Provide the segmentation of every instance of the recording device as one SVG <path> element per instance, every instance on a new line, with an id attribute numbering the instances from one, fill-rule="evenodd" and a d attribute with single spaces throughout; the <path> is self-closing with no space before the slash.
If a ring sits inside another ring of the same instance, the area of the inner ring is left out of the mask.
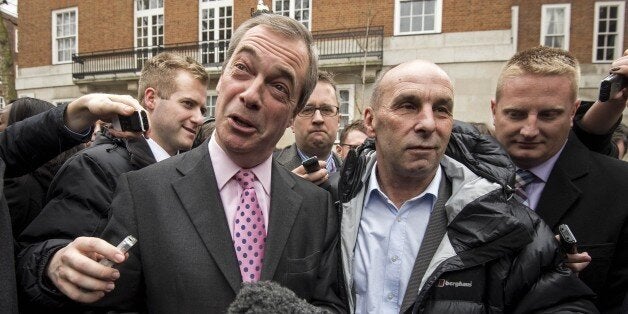
<path id="1" fill-rule="evenodd" d="M 149 125 L 147 114 L 145 110 L 136 110 L 133 114 L 129 116 L 117 115 L 112 119 L 112 124 L 114 129 L 120 131 L 143 132 L 148 131 Z"/>
<path id="2" fill-rule="evenodd" d="M 600 86 L 599 97 L 599 101 L 604 102 L 608 101 L 612 95 L 618 92 L 625 84 L 626 79 L 622 76 L 618 74 L 613 73 L 604 78 L 601 82 Z"/>
<path id="3" fill-rule="evenodd" d="M 227 310 L 227 314 L 264 313 L 307 313 L 318 314 L 329 313 L 326 309 L 318 308 L 297 296 L 293 291 L 274 282 L 270 281 L 259 281 L 251 283 L 243 283 L 242 287 Z"/>
<path id="4" fill-rule="evenodd" d="M 123 252 L 123 254 L 127 252 L 132 247 L 137 243 L 137 239 L 131 235 L 130 235 L 125 238 L 118 244 L 117 248 Z M 104 258 L 99 263 L 105 266 L 111 267 L 115 264 L 114 262 L 108 259 Z"/>
<path id="5" fill-rule="evenodd" d="M 317 171 L 321 168 L 320 167 L 318 160 L 316 156 L 312 156 L 314 157 L 311 157 L 302 162 L 302 164 L 305 169 L 307 173 L 312 173 Z"/>
<path id="6" fill-rule="evenodd" d="M 562 224 L 558 226 L 558 230 L 560 237 L 560 243 L 561 247 L 565 253 L 570 254 L 578 254 L 577 247 L 577 242 L 575 237 L 568 226 L 567 224 Z"/>

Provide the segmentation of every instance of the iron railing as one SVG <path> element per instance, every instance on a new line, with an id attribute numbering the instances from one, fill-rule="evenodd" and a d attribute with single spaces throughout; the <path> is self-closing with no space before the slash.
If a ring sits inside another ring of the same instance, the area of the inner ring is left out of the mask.
<path id="1" fill-rule="evenodd" d="M 82 79 L 88 76 L 107 74 L 132 73 L 141 71 L 143 64 L 148 58 L 161 52 L 171 52 L 190 57 L 207 67 L 219 67 L 224 59 L 229 43 L 226 39 L 221 41 L 188 43 L 171 45 L 113 50 L 96 52 L 73 54 L 72 58 L 73 62 L 72 69 L 73 78 Z M 383 27 L 378 27 L 313 32 L 314 39 L 319 51 L 319 58 L 327 60 L 334 59 L 357 58 L 373 58 L 382 59 L 383 53 Z"/>

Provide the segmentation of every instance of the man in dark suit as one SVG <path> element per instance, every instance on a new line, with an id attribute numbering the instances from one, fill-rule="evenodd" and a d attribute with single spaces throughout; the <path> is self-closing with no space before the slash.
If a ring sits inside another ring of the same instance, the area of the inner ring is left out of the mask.
<path id="1" fill-rule="evenodd" d="M 339 111 L 339 104 L 337 94 L 336 85 L 331 74 L 325 71 L 319 70 L 317 84 L 305 106 L 296 116 L 291 126 L 295 136 L 295 143 L 275 152 L 274 155 L 277 161 L 292 172 L 316 184 L 321 185 L 327 181 L 329 174 L 336 172 L 340 169 L 342 161 L 332 150 L 333 145 L 336 138 L 340 120 Z M 307 174 L 302 165 L 303 161 L 315 155 L 318 159 L 322 169 L 315 173 Z"/>
<path id="2" fill-rule="evenodd" d="M 139 108 L 139 104 L 130 97 L 95 94 L 84 96 L 72 102 L 67 106 L 61 106 L 22 121 L 13 125 L 0 133 L 0 178 L 18 176 L 31 171 L 65 150 L 82 142 L 86 142 L 90 137 L 90 126 L 100 118 L 109 119 L 114 113 L 129 115 L 133 112 L 133 106 Z M 1 313 L 18 313 L 16 291 L 13 254 L 13 242 L 11 222 L 1 180 L 0 181 L 0 253 L 2 257 L 0 261 L 0 307 Z"/>
<path id="3" fill-rule="evenodd" d="M 271 158 L 274 147 L 294 116 L 305 104 L 316 83 L 317 59 L 311 35 L 300 23 L 283 16 L 263 14 L 244 22 L 234 33 L 217 89 L 218 93 L 215 134 L 206 142 L 189 152 L 121 177 L 112 206 L 111 218 L 102 237 L 114 244 L 129 234 L 138 238 L 138 244 L 131 250 L 128 260 L 115 269 L 104 267 L 95 261 L 102 256 L 121 263 L 125 258 L 117 248 L 98 238 L 78 238 L 64 249 L 59 264 L 51 265 L 45 270 L 60 291 L 74 300 L 87 303 L 99 300 L 109 292 L 96 306 L 135 309 L 147 307 L 150 312 L 220 313 L 225 311 L 236 295 L 243 281 L 273 280 L 292 290 L 300 297 L 316 305 L 341 312 L 344 306 L 337 296 L 337 220 L 328 193 L 292 174 Z"/>
<path id="4" fill-rule="evenodd" d="M 567 52 L 555 48 L 539 47 L 517 53 L 505 66 L 498 81 L 496 97 L 491 103 L 495 124 L 495 134 L 517 166 L 518 182 L 515 186 L 520 200 L 538 213 L 557 234 L 559 224 L 567 224 L 577 239 L 580 254 L 568 254 L 569 265 L 598 296 L 596 304 L 602 312 L 617 312 L 628 287 L 628 213 L 628 180 L 628 163 L 591 152 L 571 133 L 572 120 L 579 104 L 577 97 L 579 78 L 579 68 L 577 60 Z M 612 102 L 621 102 L 625 108 L 628 92 L 625 88 L 612 98 Z M 617 73 L 628 74 L 628 58 L 612 70 Z"/>

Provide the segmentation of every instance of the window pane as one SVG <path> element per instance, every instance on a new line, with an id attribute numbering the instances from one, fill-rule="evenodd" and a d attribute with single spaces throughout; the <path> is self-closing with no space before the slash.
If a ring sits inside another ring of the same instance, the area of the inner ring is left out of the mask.
<path id="1" fill-rule="evenodd" d="M 409 32 L 410 30 L 410 18 L 405 17 L 400 19 L 400 31 L 403 32 Z"/>
<path id="2" fill-rule="evenodd" d="M 433 30 L 435 29 L 434 24 L 434 16 L 432 15 L 430 15 L 425 17 L 424 28 L 423 30 Z"/>

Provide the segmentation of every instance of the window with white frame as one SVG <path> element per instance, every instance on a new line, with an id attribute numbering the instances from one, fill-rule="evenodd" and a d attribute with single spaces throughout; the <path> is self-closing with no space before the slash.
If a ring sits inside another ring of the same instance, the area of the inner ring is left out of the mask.
<path id="1" fill-rule="evenodd" d="M 437 33 L 441 32 L 442 11 L 442 0 L 395 0 L 395 18 L 394 22 L 395 30 L 395 35 L 416 34 L 433 33 Z"/>
<path id="2" fill-rule="evenodd" d="M 230 38 L 232 34 L 233 12 L 233 0 L 200 0 L 199 21 L 200 25 L 199 30 L 199 40 L 202 45 L 201 54 L 203 64 L 220 63 L 224 61 Z"/>
<path id="3" fill-rule="evenodd" d="M 77 52 L 78 42 L 78 8 L 70 8 L 68 9 L 56 10 L 52 12 L 52 50 L 53 54 L 52 59 L 54 64 L 68 63 L 72 61 L 72 54 Z"/>
<path id="4" fill-rule="evenodd" d="M 273 4 L 272 9 L 274 13 L 279 14 L 290 17 L 302 23 L 306 28 L 311 29 L 311 0 L 273 0 Z"/>
<path id="5" fill-rule="evenodd" d="M 152 56 L 152 51 L 151 47 L 164 45 L 164 11 L 163 0 L 135 0 L 135 46 L 138 52 L 137 58 L 138 68 L 141 68 L 146 60 Z"/>
<path id="6" fill-rule="evenodd" d="M 206 111 L 205 116 L 210 117 L 215 117 L 215 113 L 217 98 L 218 98 L 217 93 L 216 91 L 208 91 L 208 93 L 206 101 Z"/>
<path id="7" fill-rule="evenodd" d="M 542 6 L 541 23 L 541 29 L 540 44 L 544 46 L 558 48 L 568 50 L 569 48 L 570 13 L 570 4 L 550 4 Z"/>
<path id="8" fill-rule="evenodd" d="M 339 110 L 340 122 L 336 139 L 336 142 L 338 142 L 340 134 L 346 125 L 350 124 L 354 117 L 354 107 L 355 103 L 354 98 L 354 85 L 337 85 L 338 96 L 339 104 Z"/>
<path id="9" fill-rule="evenodd" d="M 609 1 L 607 2 L 596 2 L 595 7 L 593 55 L 593 62 L 611 62 L 622 55 L 622 50 L 625 13 L 625 1 Z"/>

